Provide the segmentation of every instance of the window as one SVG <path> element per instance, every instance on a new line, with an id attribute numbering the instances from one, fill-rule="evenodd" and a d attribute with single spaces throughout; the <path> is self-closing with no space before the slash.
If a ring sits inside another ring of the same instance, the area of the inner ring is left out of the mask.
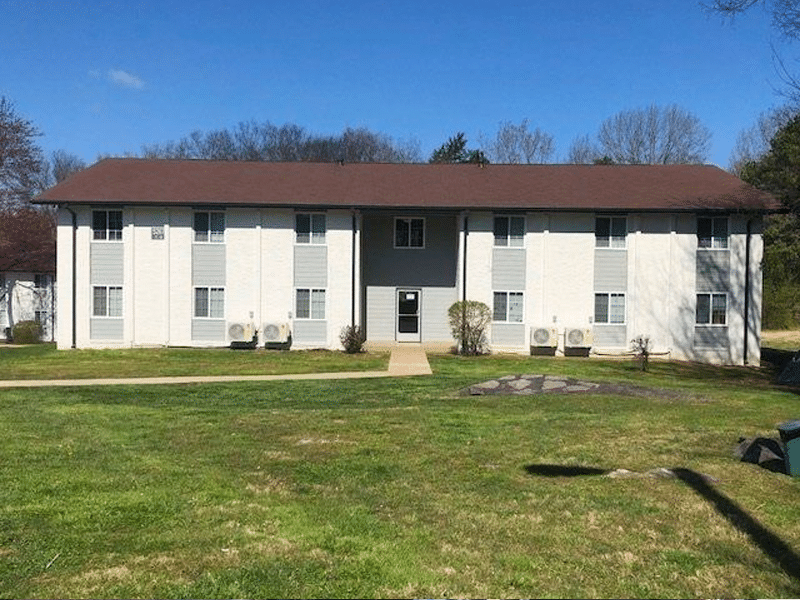
<path id="1" fill-rule="evenodd" d="M 296 289 L 296 318 L 301 319 L 325 319 L 325 289 Z"/>
<path id="2" fill-rule="evenodd" d="M 425 238 L 425 222 L 423 218 L 403 218 L 397 217 L 395 220 L 395 229 L 394 248 L 424 248 Z"/>
<path id="3" fill-rule="evenodd" d="M 93 240 L 111 240 L 113 241 L 122 239 L 122 210 L 95 210 L 93 213 Z"/>
<path id="4" fill-rule="evenodd" d="M 194 212 L 194 222 L 195 242 L 205 242 L 220 243 L 224 242 L 225 216 L 223 212 Z"/>
<path id="5" fill-rule="evenodd" d="M 108 286 L 93 286 L 93 316 L 98 317 L 122 317 L 122 287 Z"/>
<path id="6" fill-rule="evenodd" d="M 525 225 L 525 217 L 519 216 L 496 216 L 494 219 L 494 246 L 504 246 L 521 247 L 524 245 Z"/>
<path id="7" fill-rule="evenodd" d="M 519 323 L 523 322 L 523 292 L 494 292 L 493 320 L 497 322 L 506 322 Z"/>
<path id="8" fill-rule="evenodd" d="M 326 214 L 311 214 L 301 213 L 296 215 L 296 243 L 301 244 L 326 244 Z"/>
<path id="9" fill-rule="evenodd" d="M 47 320 L 47 312 L 43 310 L 35 310 L 34 314 L 34 318 L 35 322 L 41 325 L 45 325 Z"/>
<path id="10" fill-rule="evenodd" d="M 698 248 L 728 249 L 728 221 L 727 217 L 699 217 L 697 221 Z"/>
<path id="11" fill-rule="evenodd" d="M 595 293 L 595 314 L 594 321 L 598 324 L 625 324 L 625 293 Z"/>
<path id="12" fill-rule="evenodd" d="M 205 318 L 220 319 L 224 318 L 224 288 L 195 287 L 194 317 L 199 318 Z"/>
<path id="13" fill-rule="evenodd" d="M 595 232 L 596 242 L 596 247 L 601 248 L 626 248 L 626 236 L 627 228 L 626 217 L 596 217 L 596 224 Z"/>
<path id="14" fill-rule="evenodd" d="M 710 293 L 697 294 L 696 311 L 696 324 L 726 325 L 727 303 L 727 295 L 723 293 L 722 294 Z"/>
<path id="15" fill-rule="evenodd" d="M 49 275 L 45 274 L 34 274 L 34 286 L 36 290 L 46 290 L 49 286 Z"/>

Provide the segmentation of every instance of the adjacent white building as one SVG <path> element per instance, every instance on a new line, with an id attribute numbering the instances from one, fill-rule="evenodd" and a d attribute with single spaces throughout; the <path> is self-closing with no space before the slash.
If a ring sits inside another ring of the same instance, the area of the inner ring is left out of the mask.
<path id="1" fill-rule="evenodd" d="M 37 201 L 59 206 L 57 269 L 59 275 L 58 348 L 158 346 L 222 346 L 254 339 L 260 344 L 291 343 L 291 348 L 340 348 L 339 333 L 346 324 L 363 325 L 369 341 L 453 344 L 446 311 L 457 299 L 480 300 L 493 310 L 489 342 L 493 351 L 615 354 L 627 351 L 634 336 L 649 335 L 656 351 L 672 358 L 732 364 L 758 364 L 760 346 L 762 215 L 777 208 L 775 200 L 712 166 L 325 164 L 106 159 L 45 192 Z"/>

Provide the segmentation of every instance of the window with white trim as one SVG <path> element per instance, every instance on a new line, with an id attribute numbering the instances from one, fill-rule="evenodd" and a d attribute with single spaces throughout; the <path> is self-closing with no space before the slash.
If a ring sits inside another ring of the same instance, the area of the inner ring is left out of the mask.
<path id="1" fill-rule="evenodd" d="M 326 244 L 326 215 L 323 213 L 296 213 L 296 243 L 301 244 Z"/>
<path id="2" fill-rule="evenodd" d="M 596 218 L 595 231 L 595 244 L 597 248 L 626 248 L 627 217 L 605 217 L 601 216 Z"/>
<path id="3" fill-rule="evenodd" d="M 697 217 L 697 235 L 699 248 L 714 249 L 728 249 L 728 217 Z"/>
<path id="4" fill-rule="evenodd" d="M 394 248 L 414 248 L 421 249 L 425 247 L 425 219 L 417 217 L 395 217 Z"/>
<path id="5" fill-rule="evenodd" d="M 296 311 L 295 315 L 297 319 L 315 319 L 320 320 L 325 319 L 325 303 L 326 289 L 300 288 L 296 289 Z"/>
<path id="6" fill-rule="evenodd" d="M 726 325 L 727 321 L 727 294 L 723 293 L 698 293 L 696 299 L 696 324 L 701 325 Z"/>
<path id="7" fill-rule="evenodd" d="M 523 322 L 523 316 L 524 296 L 523 292 L 499 291 L 494 291 L 493 317 L 493 321 L 498 322 L 520 323 Z"/>
<path id="8" fill-rule="evenodd" d="M 625 324 L 625 293 L 595 293 L 595 311 L 594 322 L 597 324 Z"/>
<path id="9" fill-rule="evenodd" d="M 194 318 L 200 318 L 221 319 L 225 317 L 224 298 L 224 288 L 214 287 L 194 287 Z"/>
<path id="10" fill-rule="evenodd" d="M 92 315 L 95 317 L 122 317 L 122 286 L 93 286 L 93 308 Z"/>
<path id="11" fill-rule="evenodd" d="M 494 216 L 494 245 L 499 246 L 522 247 L 524 244 L 525 230 L 525 216 Z"/>
<path id="12" fill-rule="evenodd" d="M 100 240 L 118 241 L 122 239 L 122 210 L 93 210 L 92 216 L 93 240 Z"/>
<path id="13" fill-rule="evenodd" d="M 224 243 L 225 219 L 225 212 L 203 211 L 194 212 L 194 242 Z"/>
<path id="14" fill-rule="evenodd" d="M 50 276 L 46 274 L 34 274 L 34 288 L 39 291 L 45 290 L 49 287 L 50 283 Z"/>

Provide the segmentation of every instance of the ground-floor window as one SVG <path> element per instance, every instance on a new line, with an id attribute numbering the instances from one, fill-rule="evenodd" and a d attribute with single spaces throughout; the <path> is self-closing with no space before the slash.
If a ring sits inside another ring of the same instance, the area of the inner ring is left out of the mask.
<path id="1" fill-rule="evenodd" d="M 523 322 L 523 292 L 501 291 L 494 291 L 493 320 L 496 322 L 514 322 L 519 323 Z"/>
<path id="2" fill-rule="evenodd" d="M 194 317 L 199 318 L 215 318 L 219 319 L 224 318 L 224 288 L 204 287 L 196 287 L 194 297 Z"/>
<path id="3" fill-rule="evenodd" d="M 727 313 L 727 294 L 723 293 L 698 293 L 696 300 L 696 324 L 725 325 L 727 321 L 726 317 Z"/>
<path id="4" fill-rule="evenodd" d="M 93 286 L 93 316 L 98 317 L 122 317 L 122 287 L 118 286 Z"/>
<path id="5" fill-rule="evenodd" d="M 297 288 L 296 293 L 296 318 L 301 319 L 325 319 L 325 302 L 326 289 Z"/>
<path id="6" fill-rule="evenodd" d="M 595 293 L 595 315 L 594 319 L 595 323 L 604 324 L 625 324 L 625 293 Z"/>

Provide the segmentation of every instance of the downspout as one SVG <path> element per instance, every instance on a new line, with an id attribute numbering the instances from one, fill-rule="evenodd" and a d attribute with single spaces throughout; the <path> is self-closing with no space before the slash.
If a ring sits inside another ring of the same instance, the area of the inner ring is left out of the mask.
<path id="1" fill-rule="evenodd" d="M 469 230 L 468 212 L 465 212 L 464 216 L 463 227 L 464 232 L 463 251 L 462 280 L 462 333 L 461 337 L 462 343 L 462 353 L 466 351 L 465 343 L 466 345 L 466 311 L 467 289 L 467 250 Z"/>
<path id="2" fill-rule="evenodd" d="M 356 211 L 352 209 L 351 214 L 352 231 L 351 242 L 351 324 L 351 330 L 355 328 L 356 304 L 356 264 L 357 242 L 357 220 Z"/>
<path id="3" fill-rule="evenodd" d="M 744 366 L 748 364 L 749 349 L 748 345 L 750 318 L 750 295 L 751 291 L 750 272 L 751 240 L 752 230 L 752 219 L 748 219 L 746 226 L 745 266 L 744 303 L 744 319 L 743 362 Z"/>
<path id="4" fill-rule="evenodd" d="M 72 277 L 71 300 L 71 319 L 72 331 L 71 348 L 76 349 L 76 269 L 77 259 L 76 255 L 77 247 L 77 214 L 70 208 L 66 206 L 64 208 L 72 215 L 72 264 L 71 273 Z"/>

